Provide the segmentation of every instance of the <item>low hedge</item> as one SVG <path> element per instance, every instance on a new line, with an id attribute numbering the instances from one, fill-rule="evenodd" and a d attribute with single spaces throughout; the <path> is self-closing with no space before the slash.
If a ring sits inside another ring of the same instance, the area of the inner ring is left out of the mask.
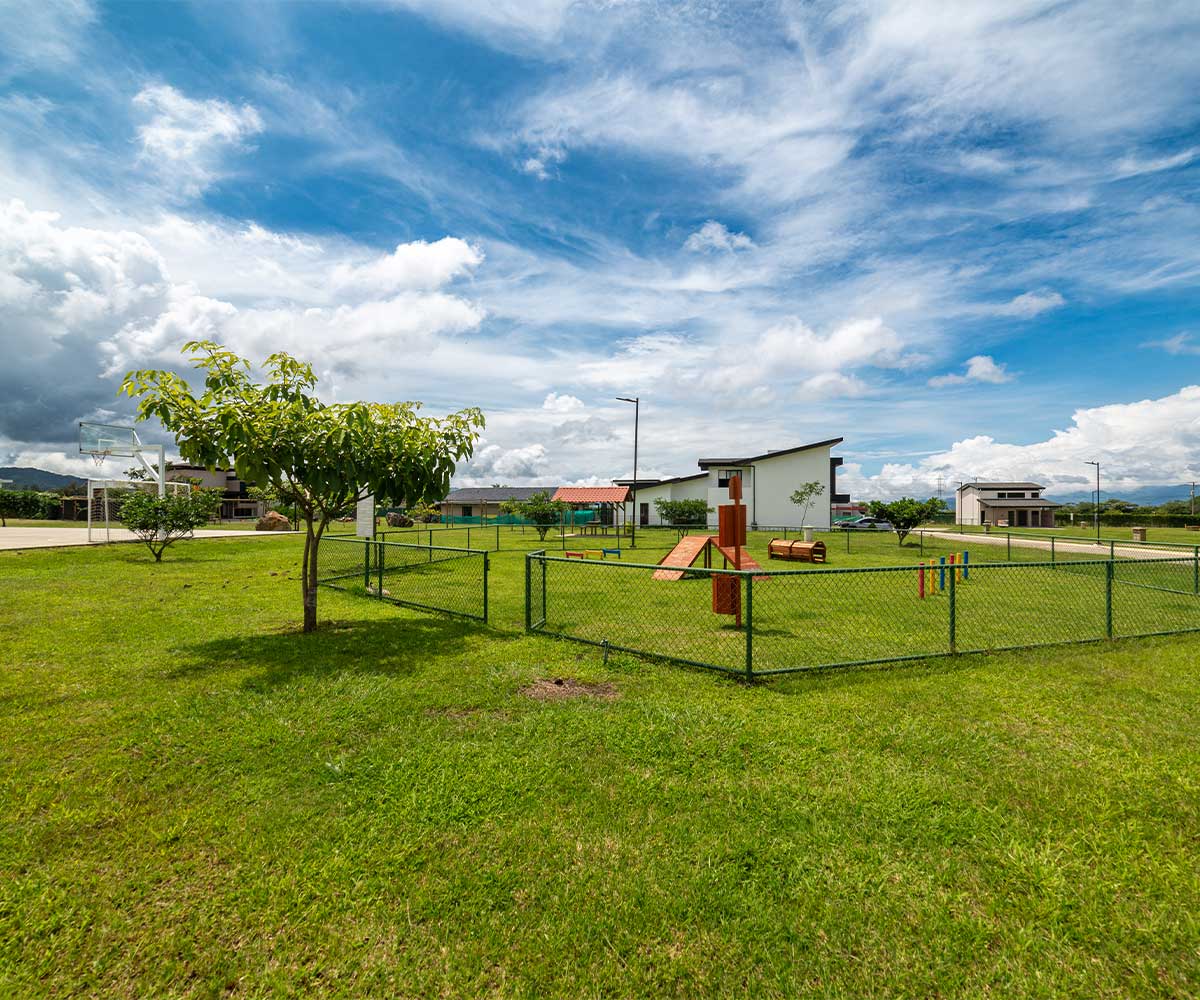
<path id="1" fill-rule="evenodd" d="M 61 498 L 59 494 L 25 490 L 10 490 L 0 489 L 0 514 L 7 518 L 34 519 L 58 519 L 61 514 Z"/>

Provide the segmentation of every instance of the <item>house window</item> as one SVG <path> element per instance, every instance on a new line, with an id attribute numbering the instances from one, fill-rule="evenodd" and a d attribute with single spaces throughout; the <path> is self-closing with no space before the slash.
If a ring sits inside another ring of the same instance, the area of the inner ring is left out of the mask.
<path id="1" fill-rule="evenodd" d="M 732 477 L 740 475 L 743 480 L 743 488 L 746 485 L 744 472 L 740 469 L 735 468 L 731 469 L 723 469 L 718 471 L 718 488 L 727 488 Z"/>
<path id="2" fill-rule="evenodd" d="M 461 516 L 465 517 L 469 517 L 473 516 L 473 507 L 470 505 L 463 505 L 461 509 L 462 513 Z"/>

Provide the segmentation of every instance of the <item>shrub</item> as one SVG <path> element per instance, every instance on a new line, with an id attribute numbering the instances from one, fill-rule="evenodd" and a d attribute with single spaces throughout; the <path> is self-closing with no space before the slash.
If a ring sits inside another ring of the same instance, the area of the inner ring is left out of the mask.
<path id="1" fill-rule="evenodd" d="M 0 524 L 6 524 L 7 517 L 27 519 L 56 519 L 60 512 L 60 498 L 58 494 L 26 490 L 0 490 Z"/>
<path id="2" fill-rule="evenodd" d="M 220 507 L 221 491 L 193 489 L 188 492 L 160 497 L 149 492 L 135 491 L 122 500 L 119 516 L 123 525 L 145 543 L 158 563 L 166 547 L 208 522 Z"/>

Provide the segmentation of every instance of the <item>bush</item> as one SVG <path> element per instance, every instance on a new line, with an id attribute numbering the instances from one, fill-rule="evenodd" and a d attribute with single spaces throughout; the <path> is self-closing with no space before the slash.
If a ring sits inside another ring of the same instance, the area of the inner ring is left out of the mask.
<path id="1" fill-rule="evenodd" d="M 57 519 L 60 515 L 60 495 L 53 493 L 47 493 L 28 490 L 0 490 L 0 523 L 5 523 L 8 517 L 27 519 Z"/>
<path id="2" fill-rule="evenodd" d="M 217 490 L 202 490 L 194 488 L 188 492 L 160 497 L 148 492 L 134 491 L 121 502 L 119 517 L 125 527 L 136 535 L 146 544 L 158 562 L 167 546 L 207 523 L 221 505 L 221 492 Z"/>

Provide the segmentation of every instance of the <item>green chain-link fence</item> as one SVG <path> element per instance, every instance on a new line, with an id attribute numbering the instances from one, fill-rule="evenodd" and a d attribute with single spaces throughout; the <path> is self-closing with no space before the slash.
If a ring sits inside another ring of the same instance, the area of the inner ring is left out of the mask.
<path id="1" fill-rule="evenodd" d="M 489 558 L 487 551 L 353 538 L 327 537 L 322 540 L 318 558 L 318 585 L 417 609 L 438 611 L 487 622 Z"/>
<path id="2" fill-rule="evenodd" d="M 664 579 L 659 566 L 644 563 L 567 559 L 542 550 L 526 556 L 526 628 L 532 631 L 752 677 L 823 667 L 885 662 L 964 652 L 975 652 L 1200 630 L 1200 555 L 1133 560 L 1072 558 L 1035 562 L 970 562 L 965 566 L 927 558 L 925 566 L 797 570 L 687 570 L 680 579 Z M 742 620 L 713 611 L 713 578 L 737 594 Z"/>

